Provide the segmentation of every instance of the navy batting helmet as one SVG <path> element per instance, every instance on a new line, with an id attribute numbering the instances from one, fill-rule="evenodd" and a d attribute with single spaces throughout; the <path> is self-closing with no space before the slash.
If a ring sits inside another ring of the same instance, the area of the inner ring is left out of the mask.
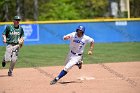
<path id="1" fill-rule="evenodd" d="M 85 27 L 81 25 L 79 25 L 76 30 L 76 33 L 79 29 L 80 30 L 84 33 L 85 31 Z"/>

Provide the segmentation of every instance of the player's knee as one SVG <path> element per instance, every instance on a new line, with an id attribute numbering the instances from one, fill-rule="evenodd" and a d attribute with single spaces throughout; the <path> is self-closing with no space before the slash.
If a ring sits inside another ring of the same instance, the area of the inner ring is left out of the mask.
<path id="1" fill-rule="evenodd" d="M 13 64 L 17 63 L 15 62 L 17 61 L 12 61 Z"/>
<path id="2" fill-rule="evenodd" d="M 17 59 L 18 58 L 12 58 L 12 62 L 15 63 L 16 63 Z"/>
<path id="3" fill-rule="evenodd" d="M 69 70 L 69 68 L 66 68 L 65 66 L 64 71 L 68 72 Z"/>
<path id="4" fill-rule="evenodd" d="M 5 61 L 7 62 L 11 61 L 11 58 L 6 58 L 5 56 Z"/>

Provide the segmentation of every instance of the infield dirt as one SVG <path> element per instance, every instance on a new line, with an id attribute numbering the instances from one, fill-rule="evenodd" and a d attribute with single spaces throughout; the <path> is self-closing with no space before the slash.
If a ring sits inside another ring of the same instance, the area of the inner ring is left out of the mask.
<path id="1" fill-rule="evenodd" d="M 120 63 L 122 62 L 118 63 L 114 63 L 96 64 L 87 64 L 83 65 L 82 69 L 80 70 L 75 66 L 71 69 L 67 75 L 61 79 L 54 85 L 50 85 L 50 81 L 56 76 L 60 73 L 59 72 L 63 69 L 63 66 L 40 67 L 28 68 L 15 68 L 12 77 L 7 76 L 7 73 L 8 69 L 1 69 L 0 72 L 0 93 L 140 93 L 140 62 L 126 62 Z"/>

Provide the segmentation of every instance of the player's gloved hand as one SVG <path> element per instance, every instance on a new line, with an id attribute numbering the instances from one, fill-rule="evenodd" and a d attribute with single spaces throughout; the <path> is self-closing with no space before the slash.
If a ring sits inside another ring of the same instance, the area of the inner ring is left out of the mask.
<path id="1" fill-rule="evenodd" d="M 90 49 L 88 52 L 88 55 L 92 55 L 92 51 Z"/>
<path id="2" fill-rule="evenodd" d="M 20 39 L 18 40 L 19 44 L 20 49 L 23 45 L 24 41 L 23 39 Z"/>

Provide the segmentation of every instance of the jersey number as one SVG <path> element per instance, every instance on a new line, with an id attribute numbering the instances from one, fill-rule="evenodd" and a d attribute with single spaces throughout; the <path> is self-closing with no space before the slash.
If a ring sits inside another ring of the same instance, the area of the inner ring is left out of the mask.
<path id="1" fill-rule="evenodd" d="M 82 47 L 83 46 L 79 46 L 79 51 Z"/>

